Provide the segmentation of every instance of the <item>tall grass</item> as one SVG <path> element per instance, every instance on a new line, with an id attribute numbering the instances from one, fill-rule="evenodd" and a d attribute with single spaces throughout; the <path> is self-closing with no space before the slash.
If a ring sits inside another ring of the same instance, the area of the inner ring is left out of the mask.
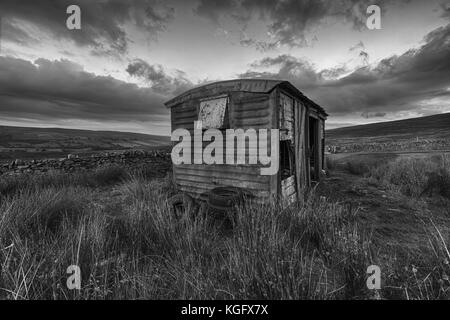
<path id="1" fill-rule="evenodd" d="M 389 276 L 385 279 L 384 286 L 384 296 L 397 299 L 421 300 L 442 299 L 448 300 L 450 297 L 450 281 L 449 277 L 450 273 L 450 254 L 449 250 L 450 238 L 448 234 L 448 229 L 444 230 L 443 226 L 438 226 L 432 218 L 428 217 L 423 220 L 423 226 L 426 232 L 427 242 L 414 250 L 403 249 L 404 253 L 397 257 L 397 252 L 392 252 L 391 261 L 384 266 L 385 271 Z"/>
<path id="2" fill-rule="evenodd" d="M 421 158 L 400 158 L 390 161 L 381 161 L 374 159 L 364 159 L 362 160 L 354 159 L 346 161 L 344 167 L 349 173 L 374 179 L 380 184 L 395 192 L 401 193 L 405 195 L 417 198 L 424 196 L 439 196 L 450 199 L 450 156 L 446 155 L 441 155 L 437 156 L 432 156 Z"/>
<path id="3" fill-rule="evenodd" d="M 50 171 L 45 174 L 25 174 L 9 176 L 2 176 L 0 182 L 0 197 L 6 197 L 6 196 L 27 190 L 37 190 L 44 189 L 48 187 L 52 187 L 61 188 L 69 186 L 91 187 L 92 188 L 106 186 L 125 180 L 130 174 L 127 170 L 122 167 L 114 165 L 101 167 L 91 172 L 65 173 L 57 171 Z"/>
<path id="4" fill-rule="evenodd" d="M 86 180 L 64 175 L 57 175 L 9 189 L 0 205 L 0 298 L 15 299 L 325 299 L 366 298 L 370 295 L 365 286 L 367 265 L 382 263 L 374 258 L 370 232 L 359 224 L 359 210 L 325 199 L 312 190 L 304 202 L 288 208 L 282 208 L 275 204 L 244 204 L 238 208 L 231 230 L 224 229 L 209 215 L 176 219 L 171 213 L 167 200 L 175 191 L 170 178 L 149 180 L 145 173 L 126 173 L 119 180 L 107 174 Z M 389 268 L 398 278 L 386 280 L 389 286 L 401 288 L 400 297 L 442 298 L 449 294 L 444 272 L 448 272 L 448 239 L 438 234 L 431 224 L 427 223 L 430 232 L 430 247 L 433 253 L 432 267 L 424 263 L 417 275 L 418 283 L 401 273 L 403 262 L 394 264 Z M 68 290 L 66 268 L 71 265 L 81 266 L 82 290 Z M 113 183 L 117 198 L 110 197 L 104 186 Z M 432 276 L 426 278 L 423 270 L 434 270 Z M 98 201 L 99 197 L 108 197 L 103 201 Z"/>
<path id="5" fill-rule="evenodd" d="M 434 155 L 418 158 L 399 158 L 389 161 L 370 161 L 355 159 L 348 160 L 344 167 L 347 172 L 366 178 L 370 183 L 386 189 L 396 194 L 415 200 L 416 210 L 410 214 L 421 222 L 425 239 L 421 236 L 416 239 L 414 244 L 407 244 L 415 247 L 393 247 L 388 256 L 384 257 L 383 267 L 384 273 L 389 275 L 384 281 L 383 296 L 390 298 L 421 299 L 450 299 L 450 283 L 449 279 L 450 269 L 450 254 L 449 250 L 450 236 L 448 226 L 448 210 L 450 195 L 450 157 L 446 155 Z M 436 216 L 431 212 L 430 208 L 441 213 Z M 416 231 L 422 234 L 422 230 Z"/>
<path id="6" fill-rule="evenodd" d="M 237 214 L 233 235 L 227 243 L 230 250 L 234 269 L 244 292 L 248 292 L 248 285 L 257 290 L 255 296 L 246 296 L 243 298 L 255 298 L 259 297 L 292 299 L 299 298 L 330 298 L 355 297 L 362 293 L 364 286 L 364 272 L 370 261 L 369 251 L 370 241 L 359 227 L 356 221 L 357 212 L 338 204 L 325 202 L 313 190 L 308 196 L 306 202 L 283 210 L 272 205 L 244 206 Z M 258 279 L 257 286 L 253 283 L 249 284 L 252 279 Z"/>
<path id="7" fill-rule="evenodd" d="M 430 157 L 422 159 L 399 159 L 380 166 L 372 167 L 369 175 L 393 190 L 400 192 L 406 195 L 418 198 L 425 195 L 430 196 L 438 195 L 450 199 L 450 157 L 444 155 L 437 157 Z"/>
<path id="8" fill-rule="evenodd" d="M 360 278 L 364 271 L 359 264 L 365 265 L 364 245 L 351 213 L 339 205 L 325 203 L 312 194 L 307 202 L 284 211 L 275 205 L 247 204 L 239 208 L 233 231 L 225 230 L 208 216 L 194 219 L 187 217 L 177 220 L 170 212 L 166 198 L 174 191 L 170 179 L 146 180 L 145 175 L 135 174 L 123 181 L 116 187 L 121 196 L 120 210 L 114 214 L 108 211 L 109 206 L 99 204 L 93 188 L 78 182 L 58 184 L 67 176 L 57 177 L 50 183 L 35 182 L 32 187 L 10 192 L 0 206 L 0 260 L 2 271 L 0 278 L 0 297 L 14 299 L 98 299 L 113 298 L 188 299 L 259 298 L 282 299 L 323 299 L 357 296 L 364 283 Z M 80 266 L 82 273 L 82 290 L 71 291 L 66 287 L 67 267 L 74 264 Z M 357 285 L 358 289 L 345 286 L 351 277 Z"/>

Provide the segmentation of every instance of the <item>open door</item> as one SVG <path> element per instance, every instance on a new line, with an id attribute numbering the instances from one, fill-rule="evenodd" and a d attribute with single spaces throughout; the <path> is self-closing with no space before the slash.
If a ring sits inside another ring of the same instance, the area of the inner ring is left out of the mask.
<path id="1" fill-rule="evenodd" d="M 283 200 L 287 201 L 287 203 L 291 203 L 295 201 L 297 196 L 296 186 L 295 167 L 295 152 L 293 142 L 290 140 L 280 140 L 280 170 L 279 170 L 281 185 L 281 192 Z"/>
<path id="2" fill-rule="evenodd" d="M 320 152 L 321 152 L 319 144 L 319 120 L 312 116 L 310 114 L 307 118 L 307 140 L 308 146 L 306 154 L 307 162 L 307 173 L 310 177 L 309 181 L 314 182 L 319 181 L 320 175 Z"/>
<path id="3" fill-rule="evenodd" d="M 289 204 L 293 202 L 297 199 L 295 161 L 294 126 L 295 121 L 294 116 L 294 99 L 282 93 L 280 95 L 279 122 L 280 134 L 279 163 L 280 165 L 279 172 L 281 192 L 281 197 L 285 203 Z"/>

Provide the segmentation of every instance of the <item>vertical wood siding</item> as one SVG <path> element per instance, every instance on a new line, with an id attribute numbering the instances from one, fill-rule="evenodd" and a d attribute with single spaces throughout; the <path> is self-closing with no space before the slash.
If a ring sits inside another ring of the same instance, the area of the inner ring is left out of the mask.
<path id="1" fill-rule="evenodd" d="M 280 136 L 281 140 L 289 140 L 293 139 L 294 135 L 294 128 L 295 124 L 294 115 L 294 99 L 287 95 L 280 92 L 280 106 L 279 110 L 280 114 L 279 126 L 280 132 Z"/>
<path id="2" fill-rule="evenodd" d="M 323 149 L 323 145 L 322 140 L 324 136 L 323 134 L 324 128 L 324 124 L 323 120 L 319 118 L 318 125 L 318 131 L 319 129 L 318 137 L 318 141 L 319 159 L 319 170 L 320 176 L 322 173 L 323 168 L 324 170 L 322 163 L 323 165 L 323 159 L 324 155 L 322 151 Z"/>
<path id="3" fill-rule="evenodd" d="M 309 183 L 308 178 L 306 152 L 306 127 L 305 129 L 306 121 L 306 116 L 307 112 L 306 107 L 301 101 L 296 100 L 295 105 L 295 122 L 296 124 L 294 133 L 295 135 L 296 173 L 298 196 L 300 200 L 303 196 L 303 192 L 305 188 Z"/>

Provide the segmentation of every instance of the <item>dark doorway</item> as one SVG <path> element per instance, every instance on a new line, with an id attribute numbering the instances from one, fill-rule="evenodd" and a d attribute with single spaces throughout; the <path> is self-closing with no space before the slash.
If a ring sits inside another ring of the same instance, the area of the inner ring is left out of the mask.
<path id="1" fill-rule="evenodd" d="M 290 140 L 280 140 L 280 168 L 279 175 L 280 173 L 281 194 L 283 201 L 287 201 L 287 203 L 293 203 L 297 198 L 295 171 L 295 155 L 293 142 Z"/>
<path id="2" fill-rule="evenodd" d="M 283 140 L 281 141 L 280 142 L 280 170 L 281 180 L 283 180 L 292 176 L 295 174 L 295 170 L 294 147 L 291 141 L 292 140 Z"/>
<path id="3" fill-rule="evenodd" d="M 318 164 L 319 159 L 318 140 L 318 120 L 313 117 L 309 116 L 308 119 L 308 154 L 309 172 L 311 181 L 318 181 L 319 179 L 318 173 L 319 169 L 319 162 Z"/>

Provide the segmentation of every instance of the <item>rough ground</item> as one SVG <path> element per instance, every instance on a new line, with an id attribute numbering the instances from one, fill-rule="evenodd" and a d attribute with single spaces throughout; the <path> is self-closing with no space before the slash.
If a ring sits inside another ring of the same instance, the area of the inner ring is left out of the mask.
<path id="1" fill-rule="evenodd" d="M 334 170 L 318 188 L 319 193 L 331 200 L 340 202 L 357 209 L 360 223 L 364 226 L 372 240 L 373 257 L 381 263 L 389 263 L 393 259 L 409 259 L 404 256 L 412 253 L 423 254 L 429 251 L 429 235 L 426 231 L 425 225 L 430 225 L 430 217 L 444 235 L 450 233 L 450 208 L 448 200 L 439 199 L 415 199 L 390 191 L 376 183 L 372 180 L 361 176 L 350 174 L 342 170 Z"/>

